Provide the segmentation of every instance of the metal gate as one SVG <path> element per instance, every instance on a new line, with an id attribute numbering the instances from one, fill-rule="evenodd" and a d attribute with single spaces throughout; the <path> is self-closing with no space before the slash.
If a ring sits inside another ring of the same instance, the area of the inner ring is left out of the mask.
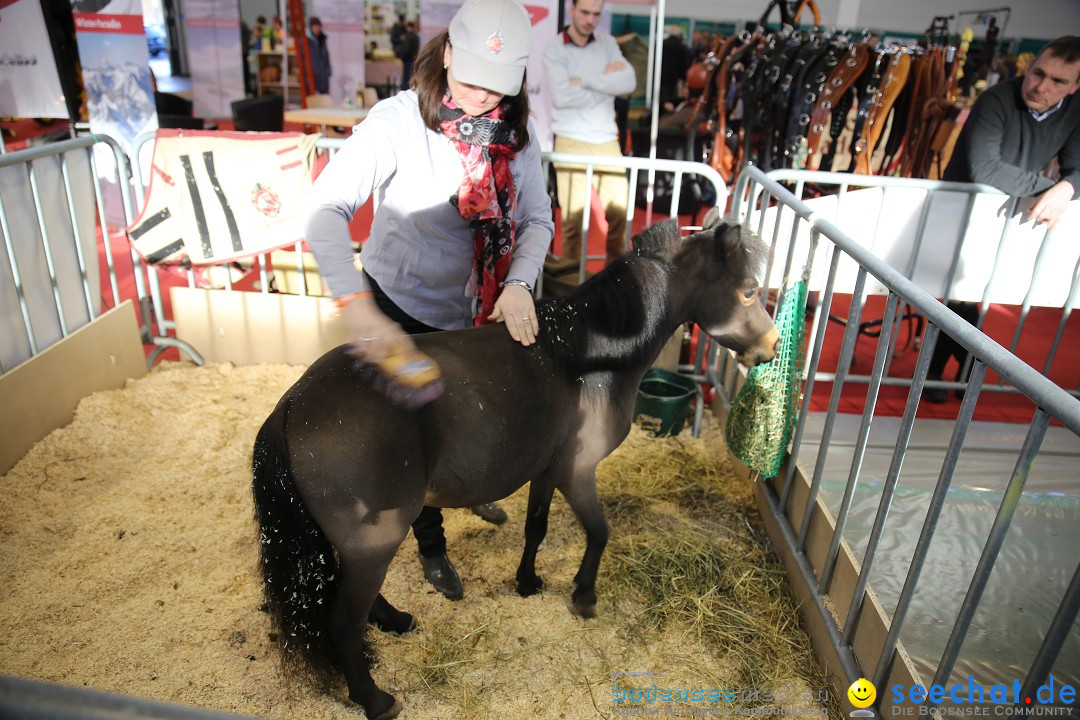
<path id="1" fill-rule="evenodd" d="M 842 698 L 849 684 L 864 677 L 876 685 L 880 715 L 919 714 L 936 705 L 941 712 L 965 712 L 968 690 L 949 696 L 957 680 L 953 672 L 974 620 L 988 603 L 985 591 L 1003 547 L 1032 540 L 1006 536 L 1025 497 L 1025 486 L 1048 452 L 1044 442 L 1051 424 L 1075 446 L 1080 432 L 1080 401 L 942 305 L 934 296 L 867 249 L 866 245 L 800 196 L 810 183 L 889 184 L 889 179 L 813 174 L 768 176 L 752 166 L 736 182 L 732 215 L 772 239 L 774 280 L 806 271 L 818 293 L 806 353 L 802 406 L 788 459 L 776 478 L 757 478 L 756 489 L 775 541 L 779 544 L 818 651 Z M 966 577 L 966 586 L 927 588 L 919 579 L 944 541 L 936 534 L 981 392 L 988 388 L 987 373 L 995 372 L 1010 389 L 1033 402 L 1032 417 L 1022 443 L 1003 467 L 993 524 L 977 552 L 956 559 Z M 931 355 L 942 333 L 954 339 L 974 358 L 964 389 L 965 393 L 936 464 L 936 478 L 900 590 L 891 609 L 873 593 L 869 579 L 888 531 L 890 510 L 904 485 L 900 480 L 925 388 Z M 1076 671 L 1055 663 L 1064 645 L 1078 641 L 1075 625 L 1080 602 L 1080 547 L 1066 547 L 1067 565 L 1055 569 L 1059 580 L 1047 586 L 1042 640 L 1024 651 L 1020 638 L 1007 638 L 1021 672 L 1006 699 L 992 700 L 989 684 L 974 703 L 994 706 L 996 714 L 1028 711 L 1051 672 Z M 843 532 L 852 519 L 852 500 L 860 490 L 869 439 L 882 419 L 874 411 L 884 383 L 894 381 L 909 389 L 879 489 L 872 527 L 858 559 Z M 932 679 L 921 677 L 900 642 L 915 595 L 936 592 L 939 599 L 963 597 L 949 626 L 941 628 Z M 848 373 L 858 337 L 863 300 L 872 292 L 885 295 L 872 371 L 861 378 Z M 900 380 L 885 377 L 906 308 L 926 319 L 913 374 Z M 865 403 L 853 446 L 831 449 L 841 396 L 849 383 L 865 383 Z M 706 372 L 725 405 L 733 399 L 742 380 L 733 359 L 725 357 Z M 813 420 L 820 425 L 819 447 L 808 447 L 804 441 L 810 417 L 809 406 L 815 383 L 832 383 L 827 412 Z M 833 340 L 834 328 L 842 328 L 839 357 L 833 374 L 819 371 L 827 335 Z M 841 285 L 852 295 L 845 322 L 826 321 Z M 822 499 L 823 483 L 834 482 L 844 490 L 838 509 L 829 510 Z M 1074 277 L 1062 307 L 1062 329 L 1076 296 L 1075 261 L 1068 268 Z M 944 191 L 971 193 L 981 188 L 939 184 L 914 188 L 925 193 Z M 916 684 L 943 688 L 935 697 L 910 691 Z M 926 202 L 916 216 L 920 238 L 926 235 Z M 826 470 L 829 454 L 841 469 L 844 476 L 830 477 Z M 788 236 L 783 234 L 779 217 L 791 222 Z M 951 285 L 955 277 L 955 262 L 944 278 Z M 971 211 L 976 196 L 968 194 L 963 202 Z M 794 194 L 780 180 L 794 181 Z M 802 468 L 800 461 L 810 457 L 812 464 Z M 1055 697 L 1052 704 L 1070 704 Z"/>

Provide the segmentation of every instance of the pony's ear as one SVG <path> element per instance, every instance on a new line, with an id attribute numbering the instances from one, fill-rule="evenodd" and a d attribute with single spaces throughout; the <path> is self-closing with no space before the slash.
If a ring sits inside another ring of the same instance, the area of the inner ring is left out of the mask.
<path id="1" fill-rule="evenodd" d="M 722 257 L 728 257 L 743 245 L 742 229 L 741 225 L 727 222 L 721 222 L 716 227 L 714 231 L 717 244 L 718 254 Z"/>
<path id="2" fill-rule="evenodd" d="M 636 253 L 670 258 L 679 246 L 681 238 L 677 220 L 673 218 L 652 225 L 631 239 L 632 247 Z"/>

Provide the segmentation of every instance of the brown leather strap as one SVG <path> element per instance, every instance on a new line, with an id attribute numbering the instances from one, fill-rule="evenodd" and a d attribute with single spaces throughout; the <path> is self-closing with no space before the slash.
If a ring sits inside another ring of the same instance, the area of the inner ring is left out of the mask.
<path id="1" fill-rule="evenodd" d="M 710 86 L 714 79 L 716 71 L 719 65 L 719 61 L 716 57 L 716 52 L 728 39 L 721 36 L 716 36 L 706 57 L 696 60 L 692 68 L 697 68 L 705 75 L 703 84 L 697 89 L 701 91 L 692 95 L 693 116 L 691 121 L 684 129 L 688 131 L 700 121 L 709 122 L 708 115 L 712 105 L 716 104 Z M 688 74 L 688 87 L 690 86 L 689 73 Z M 704 129 L 712 131 L 711 126 Z"/>
<path id="2" fill-rule="evenodd" d="M 735 172 L 735 157 L 727 141 L 727 111 L 726 98 L 728 85 L 731 51 L 738 39 L 738 35 L 731 35 L 713 53 L 722 61 L 714 71 L 712 81 L 715 94 L 715 129 L 710 157 L 710 166 L 719 173 L 725 182 L 730 182 Z"/>
<path id="3" fill-rule="evenodd" d="M 814 157 L 818 152 L 823 133 L 828 126 L 830 114 L 837 102 L 849 89 L 866 68 L 870 57 L 869 47 L 864 41 L 852 46 L 831 71 L 811 116 L 811 120 L 806 140 L 807 144 L 807 153 L 806 166 L 810 167 L 814 165 Z"/>
<path id="4" fill-rule="evenodd" d="M 888 114 L 907 81 L 911 68 L 911 56 L 907 53 L 899 52 L 891 60 L 876 97 L 868 113 L 861 136 L 856 142 L 853 148 L 855 155 L 855 174 L 871 174 L 870 162 L 875 148 L 883 130 Z"/>
<path id="5" fill-rule="evenodd" d="M 916 55 L 912 61 L 913 65 L 909 82 L 911 86 L 911 97 L 908 108 L 908 113 L 904 130 L 905 134 L 900 149 L 900 175 L 904 176 L 906 170 L 910 169 L 910 154 L 921 117 L 922 106 L 925 102 L 926 87 L 929 81 L 929 66 L 924 55 Z"/>
<path id="6" fill-rule="evenodd" d="M 932 48 L 922 58 L 922 68 L 923 82 L 912 108 L 917 113 L 917 122 L 909 133 L 907 150 L 900 174 L 904 177 L 924 178 L 929 166 L 931 144 L 939 124 L 944 117 L 947 105 L 946 94 L 948 81 L 944 72 L 944 53 L 942 48 Z"/>
<path id="7" fill-rule="evenodd" d="M 731 65 L 733 59 L 742 55 L 743 49 L 760 44 L 763 40 L 763 36 L 757 34 L 751 35 L 733 35 L 729 44 L 724 47 L 723 59 L 715 77 L 717 119 L 709 165 L 714 168 L 726 182 L 730 183 L 741 166 L 742 162 L 739 152 L 740 143 L 736 137 L 730 137 L 727 125 L 727 97 L 732 70 Z"/>

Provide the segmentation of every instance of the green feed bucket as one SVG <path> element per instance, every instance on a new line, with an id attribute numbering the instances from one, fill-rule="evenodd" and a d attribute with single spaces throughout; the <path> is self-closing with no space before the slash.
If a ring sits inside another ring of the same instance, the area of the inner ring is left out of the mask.
<path id="1" fill-rule="evenodd" d="M 689 411 L 691 400 L 696 392 L 696 384 L 692 379 L 664 369 L 654 368 L 647 371 L 640 383 L 633 412 L 634 423 L 657 436 L 676 435 L 681 431 Z"/>

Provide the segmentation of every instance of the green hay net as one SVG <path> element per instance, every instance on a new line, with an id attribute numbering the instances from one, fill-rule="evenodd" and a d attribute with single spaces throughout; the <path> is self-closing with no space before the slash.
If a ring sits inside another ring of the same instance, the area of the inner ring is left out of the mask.
<path id="1" fill-rule="evenodd" d="M 797 420 L 801 391 L 801 372 L 805 331 L 805 311 L 807 299 L 807 281 L 802 279 L 784 293 L 775 321 L 780 337 L 779 351 L 771 362 L 751 368 L 742 387 L 732 403 L 726 425 L 726 441 L 736 458 L 765 477 L 774 477 L 778 472 Z"/>

